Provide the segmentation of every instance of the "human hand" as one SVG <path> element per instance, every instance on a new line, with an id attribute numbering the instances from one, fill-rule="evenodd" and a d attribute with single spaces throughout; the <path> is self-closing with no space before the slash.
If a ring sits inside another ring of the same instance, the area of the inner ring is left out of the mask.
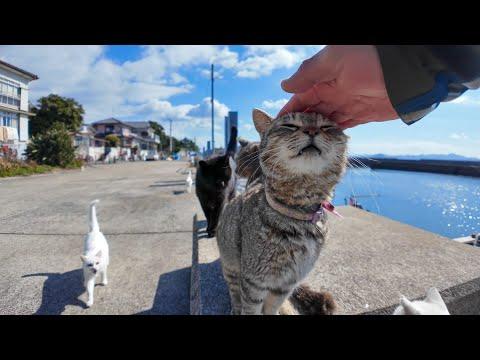
<path id="1" fill-rule="evenodd" d="M 277 116 L 292 112 L 318 112 L 334 121 L 343 129 L 350 128 L 357 125 L 375 121 L 380 122 L 399 118 L 389 99 L 386 89 L 381 65 L 376 48 L 372 45 L 329 45 L 311 58 L 303 62 L 299 69 L 288 79 L 281 82 L 282 90 L 295 94 L 282 109 Z"/>

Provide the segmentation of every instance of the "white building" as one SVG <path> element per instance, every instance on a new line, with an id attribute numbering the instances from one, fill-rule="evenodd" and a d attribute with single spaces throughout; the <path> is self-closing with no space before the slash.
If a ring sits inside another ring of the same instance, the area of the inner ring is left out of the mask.
<path id="1" fill-rule="evenodd" d="M 5 152 L 10 150 L 17 154 L 17 158 L 22 158 L 29 139 L 29 122 L 28 117 L 35 115 L 29 112 L 28 105 L 28 84 L 32 81 L 38 79 L 38 76 L 0 60 L 0 143 L 1 151 Z"/>

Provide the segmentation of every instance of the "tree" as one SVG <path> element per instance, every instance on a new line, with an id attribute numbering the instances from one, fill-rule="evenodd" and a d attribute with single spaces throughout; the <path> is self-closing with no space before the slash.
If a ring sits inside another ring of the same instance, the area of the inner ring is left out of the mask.
<path id="1" fill-rule="evenodd" d="M 185 137 L 180 142 L 179 140 L 179 144 L 180 148 L 182 148 L 188 151 L 199 151 L 199 149 L 198 147 L 192 140 Z"/>
<path id="2" fill-rule="evenodd" d="M 162 150 L 170 149 L 170 136 L 166 135 L 165 130 L 163 126 L 154 121 L 148 121 L 153 130 L 155 134 L 159 136 L 161 143 L 157 150 Z M 189 151 L 198 151 L 198 146 L 190 139 L 186 138 L 179 140 L 172 136 L 172 149 L 174 153 L 178 152 L 182 149 L 185 149 Z"/>
<path id="3" fill-rule="evenodd" d="M 55 94 L 51 94 L 46 97 L 43 97 L 38 100 L 36 106 L 32 107 L 32 112 L 36 114 L 35 116 L 31 117 L 30 124 L 30 135 L 33 136 L 44 133 L 51 129 L 56 123 L 60 123 L 64 124 L 66 130 L 73 132 L 78 130 L 83 121 L 84 110 L 82 106 L 72 98 L 66 98 Z"/>
<path id="4" fill-rule="evenodd" d="M 105 139 L 110 147 L 116 147 L 120 144 L 120 140 L 118 136 L 114 134 L 110 134 L 106 136 Z"/>
<path id="5" fill-rule="evenodd" d="M 56 123 L 45 133 L 40 133 L 32 137 L 30 142 L 27 147 L 26 152 L 28 159 L 33 160 L 39 164 L 44 164 L 52 166 L 57 166 L 66 167 L 72 165 L 75 159 L 75 152 L 70 134 L 65 125 L 61 123 Z"/>
<path id="6" fill-rule="evenodd" d="M 157 149 L 159 151 L 165 148 L 166 145 L 169 144 L 169 138 L 165 133 L 163 126 L 154 121 L 149 121 L 149 123 L 153 130 L 155 135 L 159 136 L 160 142 Z"/>

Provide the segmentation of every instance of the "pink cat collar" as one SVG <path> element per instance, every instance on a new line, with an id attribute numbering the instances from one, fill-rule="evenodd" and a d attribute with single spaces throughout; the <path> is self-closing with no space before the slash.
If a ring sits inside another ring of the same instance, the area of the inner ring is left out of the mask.
<path id="1" fill-rule="evenodd" d="M 332 213 L 337 216 L 342 217 L 335 209 L 334 205 L 328 201 L 324 201 L 318 206 L 318 210 L 312 213 L 304 213 L 293 209 L 287 208 L 272 198 L 267 191 L 265 193 L 268 204 L 275 210 L 284 215 L 298 220 L 311 221 L 312 223 L 316 223 L 319 221 L 325 210 Z"/>

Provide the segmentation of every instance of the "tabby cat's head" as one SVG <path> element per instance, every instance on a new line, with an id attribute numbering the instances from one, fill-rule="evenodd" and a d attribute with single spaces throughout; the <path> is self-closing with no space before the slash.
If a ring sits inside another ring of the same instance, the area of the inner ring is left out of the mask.
<path id="1" fill-rule="evenodd" d="M 323 175 L 327 176 L 331 174 L 339 178 L 343 173 L 346 167 L 347 157 L 347 142 L 348 138 L 334 122 L 317 113 L 290 113 L 275 119 L 259 109 L 253 109 L 253 119 L 255 126 L 261 137 L 260 150 L 260 160 L 262 169 L 265 175 L 269 176 L 294 177 L 309 175 Z"/>
<path id="2" fill-rule="evenodd" d="M 250 142 L 244 139 L 240 138 L 239 141 L 241 147 L 236 157 L 237 164 L 238 164 L 236 173 L 241 177 L 249 178 L 251 176 L 256 172 L 260 172 L 258 156 L 259 152 L 259 142 Z"/>

